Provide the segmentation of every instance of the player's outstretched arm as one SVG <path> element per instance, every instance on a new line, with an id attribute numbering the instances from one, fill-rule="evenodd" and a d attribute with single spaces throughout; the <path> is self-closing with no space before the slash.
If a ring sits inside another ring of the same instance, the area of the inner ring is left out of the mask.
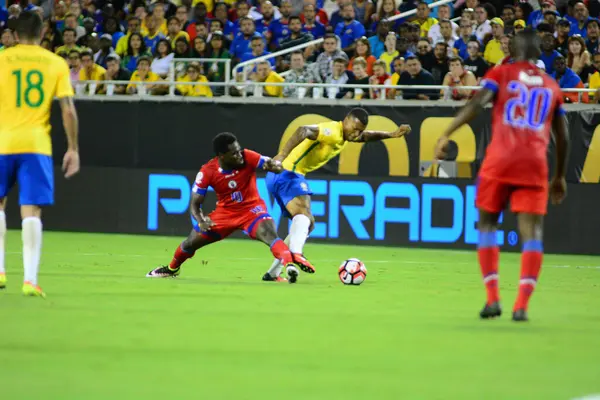
<path id="1" fill-rule="evenodd" d="M 567 122 L 566 115 L 560 115 L 553 119 L 552 123 L 556 144 L 556 167 L 555 174 L 552 180 L 550 188 L 550 197 L 553 204 L 560 204 L 566 196 L 567 189 L 566 180 L 566 167 L 568 155 L 569 143 L 568 127 Z"/>
<path id="2" fill-rule="evenodd" d="M 283 167 L 281 162 L 270 158 L 267 158 L 263 164 L 263 170 L 270 172 L 272 172 L 278 174 L 282 172 L 283 171 Z"/>
<path id="3" fill-rule="evenodd" d="M 303 126 L 299 127 L 286 143 L 281 151 L 273 159 L 277 161 L 282 161 L 301 143 L 306 139 L 313 140 L 317 140 L 319 132 L 319 128 L 315 125 L 316 126 Z"/>
<path id="4" fill-rule="evenodd" d="M 367 142 L 383 140 L 393 138 L 398 138 L 407 135 L 411 132 L 411 126 L 404 124 L 398 127 L 394 132 L 374 131 L 363 131 L 353 142 Z"/>
<path id="5" fill-rule="evenodd" d="M 435 153 L 437 159 L 443 160 L 446 155 L 446 150 L 449 139 L 452 134 L 463 125 L 474 119 L 483 109 L 485 105 L 492 101 L 495 95 L 495 92 L 487 88 L 483 88 L 461 109 L 438 141 L 436 146 Z"/>
<path id="6" fill-rule="evenodd" d="M 192 193 L 190 204 L 190 211 L 192 215 L 197 222 L 201 230 L 206 231 L 210 230 L 214 225 L 213 221 L 209 217 L 204 215 L 201 207 L 204 201 L 205 197 L 204 195 L 193 192 Z"/>
<path id="7" fill-rule="evenodd" d="M 72 97 L 64 97 L 60 99 L 60 104 L 63 122 L 64 127 L 67 139 L 68 147 L 63 160 L 62 168 L 66 178 L 70 178 L 78 172 L 80 168 L 80 161 L 78 149 L 78 135 L 79 131 L 77 114 Z"/>

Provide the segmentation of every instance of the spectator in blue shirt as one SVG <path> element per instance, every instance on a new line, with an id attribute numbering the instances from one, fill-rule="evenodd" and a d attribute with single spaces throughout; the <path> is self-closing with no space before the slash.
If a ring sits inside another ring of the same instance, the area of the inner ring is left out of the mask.
<path id="1" fill-rule="evenodd" d="M 341 40 L 341 46 L 343 51 L 353 53 L 355 48 L 355 41 L 365 35 L 365 28 L 361 23 L 355 20 L 355 12 L 352 4 L 345 4 L 341 10 L 344 22 L 338 24 L 335 29 L 335 33 Z"/>
<path id="2" fill-rule="evenodd" d="M 237 3 L 236 8 L 236 12 L 238 19 L 234 23 L 233 31 L 234 39 L 238 34 L 239 32 L 241 27 L 242 19 L 249 16 L 250 9 L 250 5 L 244 0 L 239 0 Z"/>
<path id="3" fill-rule="evenodd" d="M 233 41 L 230 48 L 230 52 L 234 60 L 237 59 L 237 60 L 241 59 L 244 54 L 250 51 L 250 42 L 253 36 L 258 36 L 262 38 L 259 34 L 255 32 L 255 27 L 254 22 L 251 18 L 247 17 L 243 17 L 240 21 L 240 32 L 236 36 Z"/>
<path id="4" fill-rule="evenodd" d="M 373 36 L 368 39 L 370 44 L 372 54 L 377 60 L 386 50 L 385 45 L 385 41 L 390 30 L 391 23 L 386 20 L 382 20 L 377 26 L 377 35 Z"/>
<path id="5" fill-rule="evenodd" d="M 272 22 L 269 27 L 270 36 L 271 36 L 270 44 L 272 48 L 278 48 L 282 40 L 289 36 L 290 33 L 288 25 L 292 10 L 292 6 L 289 0 L 283 0 L 279 8 L 279 12 L 281 13 L 281 18 Z"/>
<path id="6" fill-rule="evenodd" d="M 234 23 L 228 20 L 228 16 L 229 8 L 227 4 L 223 2 L 219 2 L 215 4 L 213 13 L 215 18 L 213 20 L 218 20 L 222 22 L 223 26 L 222 32 L 228 40 L 232 40 L 234 36 Z"/>
<path id="7" fill-rule="evenodd" d="M 456 54 L 464 60 L 466 60 L 469 56 L 467 49 L 468 43 L 471 38 L 473 34 L 473 26 L 470 21 L 465 19 L 461 19 L 460 24 L 460 35 L 459 39 L 455 41 L 454 46 L 454 50 Z"/>
<path id="8" fill-rule="evenodd" d="M 587 37 L 587 33 L 586 29 L 588 20 L 589 20 L 587 8 L 583 2 L 578 2 L 574 7 L 574 15 L 576 22 L 571 24 L 570 36 L 577 35 L 577 34 L 585 38 Z"/>
<path id="9" fill-rule="evenodd" d="M 269 30 L 270 25 L 275 19 L 275 10 L 273 4 L 268 0 L 261 3 L 260 10 L 260 14 L 261 18 L 255 21 L 256 27 L 257 27 L 256 31 L 265 37 L 269 43 L 271 39 L 270 36 L 271 34 Z"/>
<path id="10" fill-rule="evenodd" d="M 240 61 L 242 62 L 249 61 L 256 58 L 267 55 L 272 53 L 265 50 L 265 43 L 262 37 L 258 36 L 254 36 L 251 40 L 250 47 L 251 47 L 251 51 L 245 53 L 242 57 Z M 272 67 L 275 67 L 275 58 L 273 57 L 268 60 Z"/>
<path id="11" fill-rule="evenodd" d="M 544 62 L 547 74 L 552 74 L 554 71 L 554 63 L 556 58 L 562 56 L 559 52 L 555 50 L 555 40 L 552 34 L 546 32 L 542 38 L 541 48 L 542 52 L 539 59 Z"/>
<path id="12" fill-rule="evenodd" d="M 316 10 L 314 5 L 309 3 L 304 5 L 304 16 L 305 22 L 302 29 L 303 31 L 311 34 L 316 39 L 324 37 L 326 31 L 326 27 L 322 24 L 316 20 Z"/>
<path id="13" fill-rule="evenodd" d="M 600 28 L 600 21 L 597 19 L 590 19 L 587 24 L 587 35 L 586 46 L 588 51 L 593 55 L 599 52 L 600 48 L 599 46 Z"/>
<path id="14" fill-rule="evenodd" d="M 343 4 L 348 1 L 346 0 L 336 0 L 336 2 L 338 6 L 338 10 L 334 11 L 331 15 L 329 22 L 329 25 L 333 31 L 334 31 L 338 24 L 343 22 L 342 10 Z"/>
<path id="15" fill-rule="evenodd" d="M 544 13 L 547 11 L 556 11 L 556 6 L 554 0 L 545 0 L 540 2 L 541 4 L 541 9 L 533 11 L 529 16 L 527 20 L 527 25 L 537 29 L 538 24 L 544 21 Z"/>
<path id="16" fill-rule="evenodd" d="M 0 29 L 3 29 L 6 24 L 8 20 L 8 12 L 6 8 L 4 6 L 0 5 Z"/>

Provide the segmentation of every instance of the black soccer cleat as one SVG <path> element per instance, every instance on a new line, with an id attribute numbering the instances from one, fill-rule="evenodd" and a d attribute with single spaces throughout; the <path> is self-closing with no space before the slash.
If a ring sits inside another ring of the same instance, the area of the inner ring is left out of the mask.
<path id="1" fill-rule="evenodd" d="M 500 317 L 502 313 L 501 307 L 499 302 L 495 302 L 491 304 L 486 304 L 480 313 L 480 318 L 483 319 L 492 319 L 498 317 Z"/>
<path id="2" fill-rule="evenodd" d="M 526 322 L 528 321 L 528 317 L 527 312 L 525 309 L 519 309 L 515 311 L 514 311 L 512 316 L 512 320 L 516 322 Z"/>
<path id="3" fill-rule="evenodd" d="M 174 270 L 171 269 L 167 266 L 162 266 L 156 268 L 152 270 L 148 273 L 147 272 L 146 277 L 155 278 L 164 278 L 175 277 L 179 275 L 180 273 L 180 269 Z"/>
<path id="4" fill-rule="evenodd" d="M 280 276 L 275 277 L 271 276 L 268 272 L 262 277 L 262 281 L 279 282 L 287 282 L 287 279 L 284 278 Z"/>

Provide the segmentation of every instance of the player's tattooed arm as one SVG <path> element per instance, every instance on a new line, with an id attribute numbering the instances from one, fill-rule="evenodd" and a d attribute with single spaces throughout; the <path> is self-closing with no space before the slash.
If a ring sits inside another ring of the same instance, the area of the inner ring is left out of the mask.
<path id="1" fill-rule="evenodd" d="M 282 162 L 296 147 L 306 139 L 313 140 L 317 140 L 319 132 L 318 126 L 314 125 L 308 125 L 299 127 L 286 143 L 281 151 L 274 158 L 274 160 Z"/>
<path id="2" fill-rule="evenodd" d="M 197 222 L 201 230 L 206 231 L 210 230 L 214 225 L 213 221 L 209 217 L 204 215 L 201 207 L 204 201 L 205 197 L 204 195 L 193 192 L 191 197 L 190 206 L 190 211 L 192 215 Z"/>
<path id="3" fill-rule="evenodd" d="M 485 106 L 492 101 L 495 95 L 494 91 L 484 88 L 477 92 L 473 98 L 461 109 L 452 121 L 444 133 L 437 142 L 435 150 L 435 155 L 437 159 L 441 160 L 445 159 L 448 142 L 451 135 L 463 125 L 471 121 L 482 111 Z"/>
<path id="4" fill-rule="evenodd" d="M 411 126 L 404 124 L 399 126 L 396 130 L 392 132 L 376 131 L 363 131 L 353 142 L 366 142 L 383 140 L 393 138 L 398 138 L 407 135 L 411 132 Z"/>

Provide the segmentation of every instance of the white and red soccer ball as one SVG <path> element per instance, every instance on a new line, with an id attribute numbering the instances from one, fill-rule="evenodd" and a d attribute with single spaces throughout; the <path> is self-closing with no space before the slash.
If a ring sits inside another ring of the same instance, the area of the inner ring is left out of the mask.
<path id="1" fill-rule="evenodd" d="M 356 258 L 352 258 L 344 261 L 340 266 L 338 272 L 339 277 L 342 283 L 346 285 L 359 285 L 365 281 L 367 273 L 367 269 L 363 262 Z"/>

